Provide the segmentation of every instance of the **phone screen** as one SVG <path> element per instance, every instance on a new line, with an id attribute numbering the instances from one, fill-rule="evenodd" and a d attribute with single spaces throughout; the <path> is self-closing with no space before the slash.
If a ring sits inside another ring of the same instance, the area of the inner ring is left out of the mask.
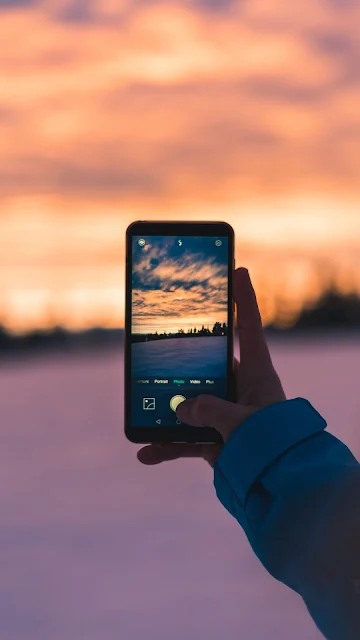
<path id="1" fill-rule="evenodd" d="M 225 399 L 227 392 L 227 353 L 229 301 L 228 297 L 229 241 L 227 236 L 181 236 L 132 236 L 131 346 L 131 427 L 157 427 L 182 425 L 176 415 L 176 407 L 185 399 L 208 393 Z"/>

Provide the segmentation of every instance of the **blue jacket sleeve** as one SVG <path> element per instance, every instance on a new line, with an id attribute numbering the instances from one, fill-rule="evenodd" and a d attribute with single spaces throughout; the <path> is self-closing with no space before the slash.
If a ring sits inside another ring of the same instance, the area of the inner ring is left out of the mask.
<path id="1" fill-rule="evenodd" d="M 316 625 L 328 640 L 360 640 L 360 465 L 346 446 L 325 430 L 326 422 L 306 400 L 299 398 L 272 405 L 254 414 L 234 431 L 224 446 L 214 469 L 214 482 L 217 495 L 224 506 L 238 521 L 243 528 L 255 553 L 269 573 L 301 595 Z"/>

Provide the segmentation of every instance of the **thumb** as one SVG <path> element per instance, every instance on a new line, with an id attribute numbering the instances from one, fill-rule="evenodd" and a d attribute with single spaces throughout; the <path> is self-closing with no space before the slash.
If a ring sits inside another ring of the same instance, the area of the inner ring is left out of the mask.
<path id="1" fill-rule="evenodd" d="M 233 431 L 245 420 L 257 410 L 254 407 L 241 405 L 226 401 L 214 396 L 205 394 L 197 396 L 195 399 L 186 400 L 179 405 L 176 412 L 178 418 L 183 422 L 191 426 L 202 427 L 211 427 L 216 429 L 222 436 L 225 442 Z"/>

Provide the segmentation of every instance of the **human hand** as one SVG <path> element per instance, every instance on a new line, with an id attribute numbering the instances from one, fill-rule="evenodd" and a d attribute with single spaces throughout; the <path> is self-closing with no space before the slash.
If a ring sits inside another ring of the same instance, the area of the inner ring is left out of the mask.
<path id="1" fill-rule="evenodd" d="M 264 334 L 261 318 L 255 294 L 248 271 L 244 268 L 239 268 L 234 273 L 233 296 L 236 304 L 237 318 L 240 346 L 240 361 L 234 360 L 234 372 L 236 383 L 236 403 L 226 401 L 217 397 L 204 394 L 180 404 L 177 410 L 177 417 L 188 425 L 213 427 L 220 432 L 225 443 L 234 430 L 251 415 L 259 410 L 272 404 L 285 401 L 286 397 L 279 378 L 274 368 Z M 154 443 L 139 449 L 137 456 L 140 462 L 149 465 L 185 457 L 199 457 L 205 459 L 212 467 L 219 456 L 223 444 Z"/>

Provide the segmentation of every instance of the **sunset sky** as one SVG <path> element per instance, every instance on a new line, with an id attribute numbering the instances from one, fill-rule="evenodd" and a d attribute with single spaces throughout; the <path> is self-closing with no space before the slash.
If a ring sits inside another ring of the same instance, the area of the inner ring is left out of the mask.
<path id="1" fill-rule="evenodd" d="M 133 288 L 132 301 L 132 333 L 175 333 L 181 329 L 186 332 L 190 329 L 201 329 L 202 325 L 211 329 L 216 322 L 228 323 L 228 253 L 227 238 L 223 238 L 221 247 L 215 246 L 215 238 L 186 237 L 182 239 L 180 247 L 176 237 L 156 237 L 144 238 L 146 244 L 140 247 L 138 243 L 139 238 L 135 235 L 133 242 L 132 284 Z"/>
<path id="2" fill-rule="evenodd" d="M 0 323 L 15 331 L 61 324 L 73 328 L 124 325 L 124 233 L 129 222 L 139 219 L 225 220 L 234 226 L 236 234 L 236 262 L 250 269 L 258 293 L 264 320 L 288 321 L 334 278 L 342 291 L 360 290 L 360 46 L 359 41 L 360 3 L 350 0 L 304 0 L 298 4 L 283 0 L 106 0 L 0 0 Z"/>

